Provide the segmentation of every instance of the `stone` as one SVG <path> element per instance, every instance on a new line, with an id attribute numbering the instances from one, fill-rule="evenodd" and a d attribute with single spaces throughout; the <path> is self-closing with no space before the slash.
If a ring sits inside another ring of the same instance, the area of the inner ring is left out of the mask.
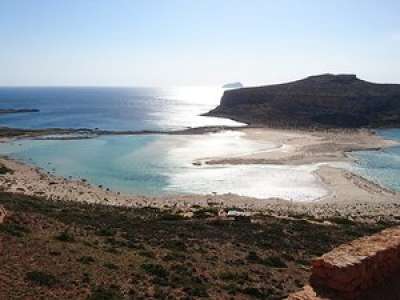
<path id="1" fill-rule="evenodd" d="M 372 291 L 383 288 L 377 295 L 382 295 L 389 290 L 393 290 L 393 285 L 385 286 L 385 283 L 392 282 L 398 275 L 400 271 L 400 227 L 394 227 L 382 231 L 374 235 L 361 238 L 340 246 L 314 260 L 312 264 L 312 272 L 310 280 L 310 285 L 306 285 L 301 291 L 291 294 L 287 299 L 294 300 L 323 300 L 330 299 L 334 300 L 343 299 L 363 299 L 365 295 L 371 295 Z M 379 299 L 375 297 L 370 299 Z"/>
<path id="2" fill-rule="evenodd" d="M 5 219 L 7 216 L 8 215 L 7 212 L 3 206 L 0 206 L 0 224 L 4 223 Z"/>
<path id="3" fill-rule="evenodd" d="M 286 299 L 291 300 L 326 300 L 323 298 L 318 297 L 313 288 L 309 285 L 307 285 L 300 291 L 292 294 Z"/>
<path id="4" fill-rule="evenodd" d="M 400 227 L 395 227 L 383 231 L 377 234 L 359 239 L 347 244 L 342 245 L 325 254 L 319 258 L 313 261 L 311 281 L 316 284 L 324 286 L 347 295 L 351 298 L 376 285 L 392 274 L 400 269 Z"/>

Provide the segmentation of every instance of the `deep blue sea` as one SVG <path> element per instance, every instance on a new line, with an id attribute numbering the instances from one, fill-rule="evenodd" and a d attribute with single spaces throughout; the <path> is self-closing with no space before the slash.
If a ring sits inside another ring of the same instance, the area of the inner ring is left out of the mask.
<path id="1" fill-rule="evenodd" d="M 42 88 L 36 87 L 34 88 L 0 88 L 0 108 L 39 109 L 38 113 L 11 114 L 0 116 L 0 126 L 24 128 L 98 128 L 106 130 L 176 130 L 193 127 L 220 125 L 238 126 L 242 124 L 226 119 L 199 116 L 218 105 L 223 92 L 222 88 L 210 87 L 185 87 L 164 89 L 160 88 L 121 88 L 95 87 Z"/>

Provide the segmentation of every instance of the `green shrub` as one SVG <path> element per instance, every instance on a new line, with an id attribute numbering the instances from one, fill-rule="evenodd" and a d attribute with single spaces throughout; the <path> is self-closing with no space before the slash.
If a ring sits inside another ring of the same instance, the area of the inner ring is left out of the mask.
<path id="1" fill-rule="evenodd" d="M 184 291 L 189 295 L 193 297 L 201 297 L 199 298 L 207 297 L 208 299 L 209 295 L 206 287 L 202 286 L 196 286 L 189 288 L 185 288 Z"/>
<path id="2" fill-rule="evenodd" d="M 243 288 L 243 293 L 244 293 L 255 298 L 262 299 L 267 299 L 267 295 L 264 294 L 260 289 L 253 287 L 248 287 L 244 289 Z"/>
<path id="3" fill-rule="evenodd" d="M 278 256 L 271 256 L 262 260 L 262 263 L 267 266 L 275 268 L 286 268 L 287 266 L 287 264 Z"/>
<path id="4" fill-rule="evenodd" d="M 83 256 L 79 258 L 78 261 L 83 264 L 90 264 L 96 261 L 95 260 L 93 257 L 89 256 Z"/>
<path id="5" fill-rule="evenodd" d="M 114 288 L 98 287 L 96 289 L 92 291 L 91 295 L 86 299 L 88 300 L 122 300 L 123 296 L 118 288 Z"/>
<path id="6" fill-rule="evenodd" d="M 102 236 L 113 236 L 117 233 L 116 232 L 114 228 L 106 228 L 104 227 L 96 231 L 96 234 Z"/>
<path id="7" fill-rule="evenodd" d="M 96 231 L 96 235 L 103 236 L 114 236 L 116 233 L 115 229 L 111 228 L 101 228 L 100 230 Z"/>
<path id="8" fill-rule="evenodd" d="M 1 164 L 0 167 L 0 175 L 6 174 L 8 173 L 12 174 L 14 173 L 13 170 L 12 170 Z"/>
<path id="9" fill-rule="evenodd" d="M 261 260 L 261 259 L 255 251 L 250 251 L 247 256 L 247 260 L 251 262 L 260 262 Z"/>
<path id="10" fill-rule="evenodd" d="M 167 213 L 160 215 L 160 220 L 165 221 L 180 221 L 185 219 L 184 217 L 178 214 Z"/>
<path id="11" fill-rule="evenodd" d="M 232 272 L 226 271 L 227 272 L 222 272 L 219 274 L 219 278 L 224 281 L 232 281 L 236 282 L 241 281 L 248 280 L 249 278 L 247 273 Z"/>
<path id="12" fill-rule="evenodd" d="M 164 245 L 167 249 L 175 251 L 184 251 L 186 250 L 186 246 L 184 242 L 180 240 L 174 239 L 176 240 L 168 240 Z"/>
<path id="13" fill-rule="evenodd" d="M 161 278 L 166 278 L 169 276 L 169 272 L 162 266 L 158 264 L 154 264 L 148 263 L 150 264 L 142 264 L 141 267 L 145 272 L 153 276 Z"/>
<path id="14" fill-rule="evenodd" d="M 26 275 L 26 279 L 30 281 L 39 285 L 44 286 L 51 287 L 59 283 L 59 280 L 51 274 L 45 272 L 39 271 L 31 271 L 33 272 L 28 272 Z"/>
<path id="15" fill-rule="evenodd" d="M 70 234 L 69 233 L 68 231 L 64 231 L 62 232 L 54 238 L 57 240 L 64 242 L 73 242 L 75 241 L 74 237 Z"/>
<path id="16" fill-rule="evenodd" d="M 21 237 L 30 232 L 31 231 L 27 228 L 21 225 L 13 223 L 7 223 L 3 224 L 0 224 L 0 232 L 4 232 L 10 235 L 17 237 Z"/>
<path id="17" fill-rule="evenodd" d="M 118 270 L 119 268 L 120 267 L 112 263 L 105 263 L 104 266 L 105 267 L 111 270 Z"/>

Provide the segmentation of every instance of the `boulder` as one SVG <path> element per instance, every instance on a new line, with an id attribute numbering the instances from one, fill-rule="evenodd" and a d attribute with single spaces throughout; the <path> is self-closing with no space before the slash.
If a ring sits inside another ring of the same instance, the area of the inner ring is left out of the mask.
<path id="1" fill-rule="evenodd" d="M 318 297 L 313 288 L 309 285 L 307 285 L 300 291 L 292 294 L 286 299 L 291 300 L 326 300 L 323 298 Z"/>

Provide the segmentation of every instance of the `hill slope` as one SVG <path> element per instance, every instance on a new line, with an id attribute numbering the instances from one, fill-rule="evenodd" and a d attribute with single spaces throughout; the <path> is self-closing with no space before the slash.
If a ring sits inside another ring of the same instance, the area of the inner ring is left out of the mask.
<path id="1" fill-rule="evenodd" d="M 354 75 L 339 75 L 325 74 L 310 77 L 289 83 L 232 90 L 225 91 L 219 106 L 205 115 L 226 117 L 254 125 L 265 125 L 273 127 L 340 127 L 347 128 L 370 127 L 400 127 L 400 84 L 378 84 L 360 80 Z"/>

